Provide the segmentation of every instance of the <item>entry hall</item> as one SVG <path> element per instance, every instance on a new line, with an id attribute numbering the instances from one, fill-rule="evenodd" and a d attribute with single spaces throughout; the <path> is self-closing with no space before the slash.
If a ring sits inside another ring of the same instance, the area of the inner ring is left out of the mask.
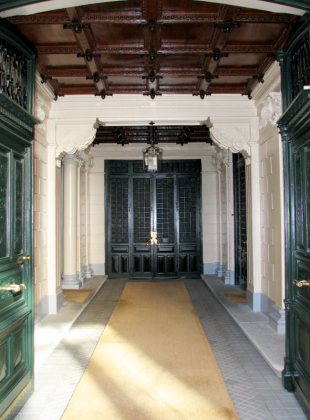
<path id="1" fill-rule="evenodd" d="M 150 419 L 310 419 L 310 297 L 309 222 L 310 167 L 309 138 L 310 121 L 309 4 L 302 0 L 241 0 L 213 1 L 175 0 L 81 1 L 0 0 L 0 403 L 0 420 L 49 420 L 79 418 Z"/>

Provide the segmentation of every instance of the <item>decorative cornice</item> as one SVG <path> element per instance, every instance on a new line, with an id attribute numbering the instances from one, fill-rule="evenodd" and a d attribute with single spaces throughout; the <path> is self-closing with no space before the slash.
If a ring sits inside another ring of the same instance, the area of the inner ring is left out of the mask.
<path id="1" fill-rule="evenodd" d="M 62 159 L 65 154 L 73 155 L 78 151 L 84 151 L 93 141 L 96 135 L 96 129 L 91 125 L 79 127 L 78 125 L 75 125 L 74 128 L 63 127 L 59 126 L 56 129 L 56 141 L 58 145 L 56 152 L 57 159 Z"/>
<path id="2" fill-rule="evenodd" d="M 221 124 L 218 126 L 213 125 L 210 129 L 210 134 L 212 141 L 217 144 L 220 148 L 228 150 L 228 149 L 235 153 L 241 152 L 245 158 L 250 158 L 250 149 L 249 140 L 250 142 L 249 125 L 247 124 L 241 123 L 239 124 Z"/>
<path id="3" fill-rule="evenodd" d="M 279 64 L 275 61 L 270 67 L 264 77 L 265 82 L 263 84 L 259 83 L 252 91 L 252 96 L 255 101 L 255 104 L 257 108 L 267 99 L 270 92 L 275 92 L 280 90 L 281 83 L 280 68 Z"/>

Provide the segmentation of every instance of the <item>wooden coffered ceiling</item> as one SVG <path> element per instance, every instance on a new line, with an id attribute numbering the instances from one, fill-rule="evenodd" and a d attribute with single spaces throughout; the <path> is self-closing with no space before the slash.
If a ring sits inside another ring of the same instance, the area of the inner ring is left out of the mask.
<path id="1" fill-rule="evenodd" d="M 151 97 L 174 93 L 204 96 L 217 93 L 232 93 L 249 95 L 257 83 L 263 82 L 263 76 L 274 60 L 276 51 L 283 45 L 298 17 L 288 14 L 279 14 L 216 3 L 187 0 L 128 0 L 57 10 L 26 16 L 15 16 L 8 18 L 36 47 L 38 55 L 37 64 L 43 82 L 49 83 L 57 95 L 95 94 L 104 98 L 109 95 L 124 94 L 141 94 Z"/>

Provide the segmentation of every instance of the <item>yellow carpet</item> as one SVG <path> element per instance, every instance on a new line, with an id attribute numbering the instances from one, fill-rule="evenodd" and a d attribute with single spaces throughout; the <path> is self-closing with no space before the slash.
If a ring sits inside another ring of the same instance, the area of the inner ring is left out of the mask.
<path id="1" fill-rule="evenodd" d="M 92 290 L 82 289 L 78 290 L 64 289 L 63 292 L 66 297 L 66 300 L 69 302 L 75 302 L 80 303 L 84 302 Z"/>
<path id="2" fill-rule="evenodd" d="M 229 395 L 213 353 L 203 331 L 184 283 L 180 282 L 159 283 L 145 282 L 131 282 L 126 285 L 119 301 L 99 341 L 91 359 L 75 391 L 61 420 L 237 420 L 238 416 Z"/>
<path id="3" fill-rule="evenodd" d="M 222 292 L 226 298 L 230 300 L 233 303 L 246 303 L 246 291 L 240 290 L 236 291 L 230 291 Z"/>

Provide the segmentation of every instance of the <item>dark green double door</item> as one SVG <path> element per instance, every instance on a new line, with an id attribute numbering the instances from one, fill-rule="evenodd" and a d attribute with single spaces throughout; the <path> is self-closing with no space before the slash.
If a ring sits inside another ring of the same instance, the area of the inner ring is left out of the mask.
<path id="1" fill-rule="evenodd" d="M 287 323 L 285 368 L 283 372 L 283 384 L 289 390 L 293 390 L 296 385 L 310 402 L 310 138 L 309 134 L 310 126 L 310 92 L 306 89 L 296 99 L 280 119 L 279 125 L 284 142 L 285 194 L 286 228 L 286 319 Z"/>
<path id="2" fill-rule="evenodd" d="M 106 193 L 106 271 L 110 278 L 169 278 L 180 277 L 185 278 L 198 277 L 201 272 L 201 242 L 200 185 L 200 160 L 189 160 L 187 161 L 163 161 L 163 172 L 147 173 L 143 172 L 142 161 L 107 161 L 105 169 L 106 177 L 105 189 Z M 158 244 L 150 244 L 151 232 L 157 233 Z"/>

